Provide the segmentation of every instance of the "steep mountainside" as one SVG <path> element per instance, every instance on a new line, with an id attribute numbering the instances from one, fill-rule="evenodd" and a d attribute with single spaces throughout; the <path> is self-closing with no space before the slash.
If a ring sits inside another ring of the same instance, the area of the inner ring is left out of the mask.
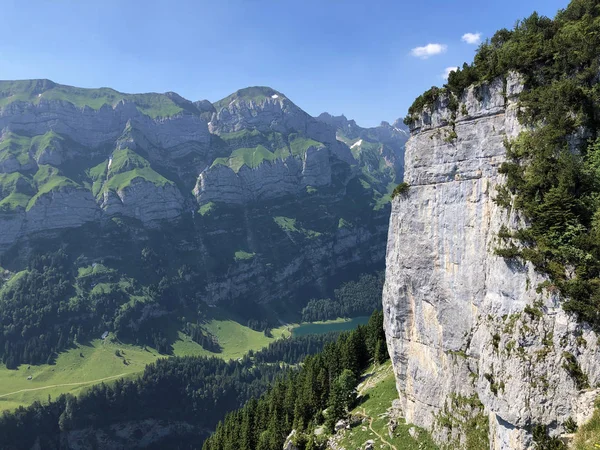
<path id="1" fill-rule="evenodd" d="M 42 80 L 0 82 L 0 265 L 6 278 L 16 275 L 1 288 L 0 316 L 19 315 L 18 328 L 27 323 L 24 336 L 0 319 L 5 331 L 1 347 L 10 341 L 17 362 L 44 362 L 49 350 L 58 350 L 77 334 L 89 335 L 90 330 L 128 328 L 131 339 L 137 339 L 145 321 L 168 317 L 193 317 L 206 306 L 218 304 L 240 315 L 241 319 L 276 324 L 279 312 L 297 313 L 310 297 L 325 298 L 342 281 L 383 266 L 389 197 L 396 182 L 396 162 L 382 152 L 358 151 L 337 138 L 335 128 L 306 114 L 283 94 L 267 87 L 245 88 L 214 104 L 207 101 L 191 102 L 173 93 L 125 95 L 110 89 L 80 89 Z M 32 279 L 45 274 L 49 266 L 60 272 L 60 292 L 23 292 L 36 284 Z M 384 144 L 394 146 L 395 158 L 402 158 L 403 137 L 387 136 Z M 39 334 L 48 341 L 43 356 L 32 357 L 28 346 L 39 348 Z M 43 330 L 48 319 L 64 329 L 51 339 Z M 32 263 L 34 255 L 60 252 L 60 256 Z M 22 294 L 32 303 L 31 310 L 22 311 Z M 16 351 L 16 341 L 28 342 Z"/>
<path id="2" fill-rule="evenodd" d="M 354 156 L 366 170 L 377 170 L 382 163 L 381 156 L 387 165 L 393 165 L 398 180 L 402 180 L 404 169 L 404 147 L 409 135 L 409 129 L 400 118 L 391 125 L 387 122 L 382 122 L 379 127 L 365 128 L 358 126 L 354 120 L 349 120 L 344 116 L 333 116 L 327 113 L 322 113 L 317 119 L 328 124 L 336 129 L 337 138 L 349 146 Z"/>
<path id="3" fill-rule="evenodd" d="M 411 116 L 411 138 L 407 144 L 405 181 L 411 186 L 394 200 L 389 232 L 386 279 L 383 299 L 388 347 L 394 367 L 403 412 L 407 421 L 431 430 L 439 443 L 449 444 L 451 448 L 485 448 L 469 442 L 469 429 L 484 427 L 488 429 L 489 449 L 523 449 L 532 447 L 536 430 L 547 428 L 551 436 L 559 435 L 588 419 L 594 410 L 593 404 L 600 391 L 594 388 L 600 381 L 600 349 L 597 335 L 590 326 L 562 308 L 563 298 L 531 262 L 498 256 L 494 251 L 502 245 L 501 237 L 528 224 L 515 204 L 508 208 L 498 202 L 499 188 L 507 179 L 498 170 L 508 158 L 505 143 L 515 138 L 525 129 L 519 121 L 519 99 L 523 90 L 523 77 L 512 74 L 468 88 L 457 97 L 441 92 L 429 106 Z"/>

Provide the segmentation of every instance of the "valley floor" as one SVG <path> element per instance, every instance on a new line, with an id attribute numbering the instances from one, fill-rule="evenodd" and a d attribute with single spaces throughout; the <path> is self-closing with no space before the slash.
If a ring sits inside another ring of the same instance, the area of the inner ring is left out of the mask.
<path id="1" fill-rule="evenodd" d="M 271 337 L 267 337 L 263 332 L 256 331 L 232 320 L 212 320 L 204 325 L 205 329 L 217 338 L 222 351 L 217 354 L 206 350 L 184 333 L 178 331 L 178 338 L 172 345 L 173 351 L 171 355 L 161 354 L 151 347 L 141 347 L 120 342 L 111 335 L 105 340 L 97 339 L 85 344 L 80 344 L 60 354 L 53 365 L 22 365 L 16 370 L 10 370 L 0 365 L 0 411 L 11 410 L 21 406 L 27 406 L 36 401 L 46 401 L 66 393 L 77 394 L 95 384 L 120 378 L 135 377 L 143 371 L 145 366 L 161 358 L 172 356 L 213 356 L 227 360 L 241 358 L 251 350 L 258 351 L 276 340 L 296 334 L 318 333 L 351 329 L 365 322 L 363 317 L 352 319 L 340 319 L 323 322 L 299 324 L 285 324 L 271 331 Z"/>
<path id="2" fill-rule="evenodd" d="M 162 357 L 175 356 L 215 356 L 226 360 L 241 358 L 251 350 L 259 350 L 276 340 L 290 335 L 289 326 L 285 326 L 272 330 L 272 337 L 267 337 L 264 333 L 255 331 L 232 320 L 213 320 L 206 324 L 206 329 L 216 336 L 222 348 L 221 353 L 213 353 L 204 349 L 188 336 L 180 332 L 177 340 L 173 345 L 173 355 L 164 355 L 149 347 L 143 348 L 122 343 L 110 336 L 105 341 L 98 339 L 85 344 L 79 344 L 74 348 L 60 354 L 53 365 L 22 365 L 16 370 L 10 370 L 0 366 L 0 411 L 13 409 L 19 406 L 26 406 L 36 401 L 47 401 L 48 397 L 53 398 L 65 393 L 76 394 L 94 384 L 122 377 L 135 377 L 144 370 L 145 366 Z"/>

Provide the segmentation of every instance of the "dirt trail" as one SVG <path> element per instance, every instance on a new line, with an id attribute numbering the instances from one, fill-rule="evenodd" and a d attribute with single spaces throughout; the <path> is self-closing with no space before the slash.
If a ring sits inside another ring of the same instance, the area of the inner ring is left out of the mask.
<path id="1" fill-rule="evenodd" d="M 372 427 L 372 423 L 374 419 L 375 418 L 367 416 L 366 411 L 363 407 L 363 411 L 362 411 L 364 416 L 369 418 L 369 428 L 384 444 L 388 445 L 391 449 L 396 450 L 397 450 L 396 446 L 395 446 L 389 442 L 385 439 Z"/>
<path id="2" fill-rule="evenodd" d="M 13 392 L 0 395 L 0 398 L 6 397 L 24 392 L 28 392 L 41 390 L 58 387 L 74 386 L 78 386 L 88 384 L 94 384 L 111 379 L 115 378 L 122 377 L 130 373 L 123 373 L 121 374 L 107 377 L 95 380 L 80 382 L 68 383 L 52 385 L 35 388 L 23 389 Z"/>

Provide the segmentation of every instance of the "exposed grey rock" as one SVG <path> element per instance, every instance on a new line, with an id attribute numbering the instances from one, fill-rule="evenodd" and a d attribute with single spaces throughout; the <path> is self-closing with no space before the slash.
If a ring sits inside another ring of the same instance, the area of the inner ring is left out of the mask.
<path id="1" fill-rule="evenodd" d="M 44 231 L 49 231 L 78 226 L 94 220 L 99 219 L 101 212 L 90 192 L 84 189 L 66 187 L 41 195 L 29 210 L 20 208 L 12 212 L 0 212 L 0 249 L 5 248 L 14 243 L 19 237 Z"/>
<path id="2" fill-rule="evenodd" d="M 401 179 L 404 171 L 404 148 L 409 136 L 409 131 L 407 126 L 399 119 L 392 125 L 384 121 L 378 127 L 364 128 L 358 126 L 354 120 L 348 120 L 344 115 L 340 116 L 333 116 L 328 113 L 321 113 L 317 119 L 335 128 L 337 138 L 343 140 L 354 140 L 358 139 L 381 143 L 380 150 L 381 155 L 390 166 L 394 168 L 399 179 Z M 347 146 L 343 144 L 342 149 L 346 150 Z M 347 160 L 342 157 L 340 159 Z"/>
<path id="3" fill-rule="evenodd" d="M 314 140 L 328 144 L 332 144 L 336 141 L 334 129 L 312 117 L 298 107 L 283 95 L 275 94 L 260 100 L 251 100 L 243 98 L 236 98 L 215 113 L 212 118 L 209 128 L 211 132 L 219 134 L 239 131 L 243 129 L 255 129 L 262 132 L 274 131 L 286 134 L 292 130 L 300 132 Z"/>
<path id="4" fill-rule="evenodd" d="M 99 218 L 100 211 L 91 193 L 87 190 L 74 187 L 66 187 L 58 190 L 54 190 L 40 196 L 35 203 L 27 212 L 20 212 L 24 218 L 24 234 L 32 234 L 41 231 L 73 227 L 74 226 L 79 226 Z"/>
<path id="5" fill-rule="evenodd" d="M 337 422 L 336 423 L 334 428 L 336 432 L 342 430 L 349 428 L 349 425 L 347 421 L 345 420 L 340 420 Z"/>
<path id="6" fill-rule="evenodd" d="M 158 147 L 169 148 L 191 141 L 210 143 L 210 136 L 206 121 L 199 116 L 181 113 L 172 117 L 153 119 L 141 113 L 132 101 L 120 101 L 113 107 L 105 105 L 96 110 L 89 107 L 80 108 L 66 101 L 46 100 L 42 98 L 38 104 L 23 102 L 14 102 L 0 109 L 0 129 L 31 136 L 42 135 L 50 131 L 63 135 L 84 146 L 94 148 L 115 142 L 130 121 L 145 134 L 152 143 Z"/>
<path id="7" fill-rule="evenodd" d="M 294 444 L 295 437 L 297 434 L 297 430 L 293 429 L 287 437 L 284 443 L 283 450 L 298 450 L 298 447 Z"/>
<path id="8" fill-rule="evenodd" d="M 290 156 L 284 160 L 278 159 L 271 162 L 265 162 L 254 168 L 243 165 L 237 173 L 227 166 L 217 165 L 206 170 L 200 174 L 194 192 L 199 204 L 215 201 L 238 204 L 281 197 L 288 195 L 295 195 L 306 192 L 306 186 L 319 187 L 329 185 L 331 181 L 330 151 L 324 147 L 316 148 L 311 146 L 307 150 L 304 158 Z"/>
<path id="9" fill-rule="evenodd" d="M 302 249 L 295 251 L 293 259 L 289 263 L 279 267 L 267 267 L 255 259 L 243 264 L 239 264 L 227 274 L 226 279 L 216 278 L 206 284 L 203 300 L 210 304 L 214 304 L 230 301 L 250 291 L 258 293 L 255 296 L 265 303 L 280 300 L 284 294 L 309 283 L 316 277 L 323 279 L 353 263 L 357 263 L 372 266 L 385 257 L 385 243 L 380 244 L 376 237 L 385 230 L 372 231 L 362 227 L 357 227 L 350 230 L 343 228 L 338 230 L 335 236 L 314 239 L 304 243 Z M 267 292 L 263 289 L 266 283 L 275 287 Z M 295 236 L 290 236 L 289 240 L 293 242 Z M 279 243 L 282 247 L 286 243 Z"/>
<path id="10" fill-rule="evenodd" d="M 181 192 L 172 184 L 168 183 L 163 186 L 157 185 L 141 178 L 137 178 L 132 181 L 130 185 L 116 192 L 112 191 L 106 191 L 103 195 L 101 207 L 108 215 L 120 214 L 138 219 L 149 226 L 156 226 L 158 220 L 168 220 L 173 219 L 181 215 L 183 208 L 183 198 Z"/>
<path id="11" fill-rule="evenodd" d="M 489 436 L 492 449 L 526 449 L 531 443 L 529 424 L 548 424 L 553 435 L 562 434 L 564 422 L 571 416 L 580 424 L 589 417 L 596 391 L 581 392 L 564 367 L 563 352 L 573 353 L 593 387 L 600 381 L 600 354 L 597 337 L 586 325 L 579 323 L 561 309 L 559 297 L 549 292 L 538 294 L 535 288 L 545 279 L 529 264 L 521 265 L 496 256 L 497 232 L 503 224 L 513 229 L 523 221 L 513 209 L 508 211 L 494 203 L 496 187 L 504 181 L 497 168 L 505 159 L 504 139 L 516 137 L 521 130 L 517 117 L 517 97 L 523 87 L 519 78 L 512 74 L 508 79 L 505 99 L 501 79 L 466 91 L 460 100 L 456 122 L 457 139 L 450 139 L 450 114 L 447 98 L 441 98 L 415 122 L 406 151 L 406 181 L 411 188 L 393 202 L 388 239 L 386 280 L 383 297 L 386 333 L 402 408 L 407 422 L 432 430 L 438 443 L 457 438 L 438 426 L 436 420 L 452 396 L 470 397 L 476 395 L 482 403 L 490 424 Z M 543 318 L 532 317 L 523 312 L 526 305 L 543 309 Z M 584 347 L 576 336 L 581 336 L 587 343 Z M 461 115 L 462 105 L 466 107 L 468 115 Z"/>

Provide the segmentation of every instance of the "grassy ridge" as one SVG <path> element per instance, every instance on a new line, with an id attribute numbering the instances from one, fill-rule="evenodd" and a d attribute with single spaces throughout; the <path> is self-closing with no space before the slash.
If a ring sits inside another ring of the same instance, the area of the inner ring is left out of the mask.
<path id="1" fill-rule="evenodd" d="M 278 159 L 284 159 L 290 156 L 304 157 L 309 147 L 323 147 L 322 143 L 316 141 L 296 133 L 292 133 L 286 136 L 276 132 L 262 133 L 257 130 L 242 130 L 237 132 L 225 133 L 219 136 L 233 149 L 229 157 L 222 157 L 214 160 L 211 167 L 219 165 L 224 165 L 230 167 L 236 174 L 244 165 L 250 168 L 255 168 L 266 161 L 274 161 Z"/>
<path id="2" fill-rule="evenodd" d="M 79 185 L 72 180 L 60 174 L 59 170 L 51 166 L 45 165 L 40 165 L 38 171 L 34 177 L 34 181 L 38 188 L 37 192 L 29 201 L 26 209 L 29 210 L 33 207 L 38 199 L 43 195 L 55 190 L 66 187 L 78 187 Z"/>
<path id="3" fill-rule="evenodd" d="M 236 173 L 245 165 L 250 168 L 255 168 L 265 161 L 274 161 L 279 156 L 272 152 L 262 145 L 259 145 L 253 148 L 241 148 L 234 150 L 228 158 L 218 158 L 213 162 L 212 167 L 219 165 L 225 165 L 231 168 Z"/>
<path id="4" fill-rule="evenodd" d="M 48 80 L 24 80 L 20 81 L 0 81 L 0 108 L 18 101 L 38 104 L 41 100 L 52 101 L 64 101 L 70 103 L 79 108 L 88 107 L 96 110 L 106 105 L 112 107 L 122 100 L 134 102 L 138 110 L 152 118 L 173 116 L 183 111 L 181 107 L 165 94 L 152 93 L 142 94 L 124 94 L 109 88 L 87 89 L 56 84 Z"/>
<path id="5" fill-rule="evenodd" d="M 167 179 L 154 170 L 146 159 L 129 149 L 118 149 L 113 154 L 111 164 L 106 160 L 91 168 L 83 171 L 84 178 L 81 184 L 66 176 L 61 169 L 53 166 L 40 164 L 36 173 L 32 177 L 31 172 L 15 172 L 8 174 L 0 174 L 0 210 L 13 210 L 20 207 L 30 210 L 36 203 L 38 199 L 47 193 L 67 187 L 90 189 L 95 197 L 107 190 L 117 191 L 126 188 L 136 179 L 140 178 L 157 186 L 163 186 L 174 183 Z M 30 155 L 37 155 L 64 139 L 52 132 L 44 135 L 27 138 L 21 136 L 13 135 L 0 143 L 0 161 L 15 156 L 22 166 L 32 160 Z"/>

